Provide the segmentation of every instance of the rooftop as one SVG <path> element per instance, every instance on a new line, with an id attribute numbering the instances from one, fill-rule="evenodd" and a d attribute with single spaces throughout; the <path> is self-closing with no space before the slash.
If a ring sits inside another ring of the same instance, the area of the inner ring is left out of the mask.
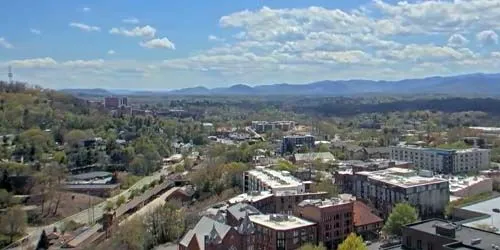
<path id="1" fill-rule="evenodd" d="M 500 209 L 500 197 L 480 202 L 467 206 L 461 208 L 462 210 L 466 210 L 471 211 L 482 213 L 489 216 L 486 218 L 484 218 L 463 224 L 470 227 L 476 227 L 479 225 L 490 225 L 496 228 L 498 233 L 500 233 L 499 228 L 500 230 L 500 213 L 494 212 L 493 209 Z"/>
<path id="2" fill-rule="evenodd" d="M 250 215 L 250 219 L 253 223 L 261 225 L 270 228 L 274 230 L 289 230 L 315 225 L 315 223 L 293 216 L 276 214 L 269 215 Z"/>
<path id="3" fill-rule="evenodd" d="M 469 127 L 470 129 L 479 130 L 485 131 L 488 132 L 500 132 L 500 127 Z"/>
<path id="4" fill-rule="evenodd" d="M 460 177 L 456 177 L 452 176 L 452 177 L 448 179 L 450 183 L 450 190 L 451 192 L 455 192 L 468 187 L 489 179 L 491 179 L 483 176 L 479 176 L 465 177 L 466 178 Z"/>
<path id="5" fill-rule="evenodd" d="M 89 180 L 97 178 L 102 178 L 111 177 L 112 175 L 112 173 L 103 171 L 95 171 L 97 172 L 92 172 L 68 176 L 68 179 L 77 180 Z"/>
<path id="6" fill-rule="evenodd" d="M 248 215 L 255 215 L 260 214 L 260 211 L 256 208 L 248 204 L 243 203 L 240 203 L 236 204 L 227 208 L 227 212 L 231 214 L 238 220 L 243 219 L 248 212 Z"/>
<path id="7" fill-rule="evenodd" d="M 243 202 L 249 202 L 251 203 L 259 201 L 273 196 L 272 192 L 266 191 L 252 191 L 252 192 L 240 194 L 228 200 L 229 203 L 232 204 Z"/>
<path id="8" fill-rule="evenodd" d="M 321 160 L 322 161 L 335 161 L 335 158 L 332 153 L 328 152 L 320 152 L 318 153 L 300 153 L 294 154 L 294 157 L 296 161 L 313 161 L 317 159 Z"/>
<path id="9" fill-rule="evenodd" d="M 365 225 L 369 225 L 374 223 L 383 222 L 383 220 L 372 212 L 372 211 L 367 205 L 360 201 L 356 201 L 355 200 L 353 209 L 354 211 L 354 219 L 354 223 L 356 227 Z"/>
<path id="10" fill-rule="evenodd" d="M 436 234 L 436 226 L 440 226 L 448 228 L 456 228 L 454 241 L 463 243 L 464 247 L 471 246 L 473 240 L 480 239 L 480 242 L 472 246 L 482 249 L 492 249 L 492 244 L 496 245 L 500 245 L 500 238 L 497 234 L 465 226 L 458 226 L 450 224 L 446 221 L 438 219 L 430 219 L 432 220 L 423 221 L 413 224 L 407 225 L 407 227 L 430 234 L 439 236 L 445 238 L 452 239 L 446 236 Z"/>
<path id="11" fill-rule="evenodd" d="M 380 181 L 389 184 L 399 186 L 405 188 L 416 186 L 433 184 L 445 182 L 449 182 L 446 180 L 441 178 L 435 177 L 425 177 L 417 175 L 415 171 L 410 169 L 400 168 L 388 168 L 388 169 L 376 171 L 371 172 L 367 171 L 358 172 L 358 174 L 368 176 L 368 178 Z"/>
<path id="12" fill-rule="evenodd" d="M 307 206 L 315 206 L 321 208 L 323 208 L 333 206 L 341 205 L 345 204 L 350 203 L 356 199 L 350 195 L 341 195 L 338 197 L 334 197 L 327 199 L 308 199 L 304 200 L 297 205 L 302 207 Z"/>
<path id="13" fill-rule="evenodd" d="M 294 187 L 302 185 L 302 183 L 300 180 L 293 176 L 287 171 L 278 171 L 260 166 L 252 170 L 247 171 L 250 175 L 254 176 L 262 182 L 265 183 L 272 188 L 289 187 Z"/>
<path id="14" fill-rule="evenodd" d="M 187 232 L 181 240 L 179 244 L 184 246 L 188 246 L 192 238 L 195 237 L 198 242 L 198 246 L 200 247 L 200 250 L 205 250 L 205 235 L 209 235 L 214 227 L 216 231 L 222 240 L 232 227 L 224 224 L 207 217 L 202 217 L 198 222 L 195 227 Z"/>
<path id="15" fill-rule="evenodd" d="M 452 152 L 461 153 L 480 152 L 482 152 L 491 151 L 488 149 L 472 148 L 464 149 L 450 149 L 438 148 L 426 147 L 411 145 L 401 145 L 399 146 L 393 146 L 390 148 L 405 148 L 418 150 L 427 151 L 431 151 L 447 153 L 454 153 Z"/>

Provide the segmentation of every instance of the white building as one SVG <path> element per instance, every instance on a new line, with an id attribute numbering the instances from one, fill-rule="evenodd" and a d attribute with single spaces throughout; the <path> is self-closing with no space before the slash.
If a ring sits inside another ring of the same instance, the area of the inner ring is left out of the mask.
<path id="1" fill-rule="evenodd" d="M 416 207 L 421 216 L 430 216 L 441 215 L 444 211 L 450 197 L 448 180 L 437 177 L 426 177 L 417 175 L 416 171 L 402 168 L 389 168 L 384 170 L 369 172 L 371 171 L 365 171 L 354 173 L 353 193 L 356 197 L 370 201 L 373 207 L 379 211 L 381 216 L 386 217 L 392 210 L 394 204 L 402 202 L 407 202 Z"/>
<path id="2" fill-rule="evenodd" d="M 243 192 L 254 191 L 271 191 L 273 194 L 278 195 L 281 193 L 295 194 L 299 194 L 307 192 L 310 188 L 311 182 L 305 181 L 304 182 L 291 175 L 288 171 L 278 171 L 268 168 L 261 166 L 257 166 L 256 168 L 245 172 L 243 178 L 243 185 L 244 189 Z"/>
<path id="3" fill-rule="evenodd" d="M 448 174 L 453 173 L 464 173 L 472 171 L 487 169 L 490 163 L 490 149 L 482 149 L 474 148 L 459 150 L 453 150 L 434 148 L 428 148 L 413 146 L 395 146 L 391 148 L 391 159 L 411 162 L 418 168 L 430 170 L 435 172 Z"/>

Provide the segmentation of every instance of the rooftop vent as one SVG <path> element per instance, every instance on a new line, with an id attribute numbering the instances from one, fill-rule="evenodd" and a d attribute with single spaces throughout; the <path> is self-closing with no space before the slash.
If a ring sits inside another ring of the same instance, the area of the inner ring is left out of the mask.
<path id="1" fill-rule="evenodd" d="M 476 245 L 481 243 L 481 238 L 475 238 L 477 239 L 472 239 L 471 241 L 471 245 Z"/>

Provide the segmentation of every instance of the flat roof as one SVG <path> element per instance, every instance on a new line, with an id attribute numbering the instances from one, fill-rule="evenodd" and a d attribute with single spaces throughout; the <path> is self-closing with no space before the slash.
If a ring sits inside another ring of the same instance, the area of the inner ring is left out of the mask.
<path id="1" fill-rule="evenodd" d="M 339 197 L 331 197 L 333 198 L 325 199 L 308 199 L 304 200 L 297 205 L 302 207 L 306 206 L 313 206 L 321 208 L 346 204 L 351 203 L 355 200 L 353 199 L 343 199 Z"/>
<path id="2" fill-rule="evenodd" d="M 278 171 L 268 168 L 260 166 L 252 170 L 247 171 L 247 173 L 255 177 L 272 188 L 289 187 L 297 187 L 302 185 L 302 181 L 293 176 L 287 171 Z"/>
<path id="3" fill-rule="evenodd" d="M 356 174 L 364 175 L 371 179 L 383 182 L 389 184 L 406 188 L 416 186 L 426 185 L 439 183 L 448 182 L 448 180 L 437 177 L 427 177 L 419 176 L 414 170 L 402 168 L 389 168 L 384 170 L 374 171 L 365 171 L 359 172 Z"/>
<path id="4" fill-rule="evenodd" d="M 120 186 L 120 184 L 69 184 L 64 186 L 65 189 L 112 189 L 116 188 Z"/>
<path id="5" fill-rule="evenodd" d="M 273 214 L 268 215 L 253 215 L 249 216 L 250 220 L 254 223 L 270 228 L 274 230 L 280 230 L 278 231 L 285 230 L 283 231 L 299 228 L 315 225 L 316 223 L 311 222 L 294 216 L 287 215 Z"/>
<path id="6" fill-rule="evenodd" d="M 104 178 L 112 176 L 112 173 L 103 171 L 96 171 L 94 172 L 85 173 L 81 174 L 73 175 L 68 176 L 68 179 L 77 180 L 85 180 L 97 178 Z"/>
<path id="7" fill-rule="evenodd" d="M 450 184 L 450 190 L 451 192 L 455 192 L 471 186 L 484 181 L 489 180 L 490 180 L 490 178 L 483 176 L 473 176 L 464 178 L 454 177 L 454 176 L 448 179 Z"/>
<path id="8" fill-rule="evenodd" d="M 493 212 L 493 208 L 500 208 L 500 197 L 480 202 L 467 206 L 461 208 L 461 209 L 471 211 L 482 213 L 490 217 L 466 223 L 464 225 L 471 227 L 476 227 L 482 224 L 491 225 L 497 228 L 496 233 L 500 233 L 499 228 L 500 230 L 500 213 Z M 498 243 L 500 244 L 500 240 Z"/>
<path id="9" fill-rule="evenodd" d="M 243 202 L 256 202 L 273 196 L 273 194 L 269 191 L 253 191 L 255 192 L 244 193 L 236 196 L 228 200 L 229 203 L 232 204 Z"/>
<path id="10" fill-rule="evenodd" d="M 481 239 L 480 243 L 473 246 L 482 249 L 491 249 L 491 244 L 500 245 L 500 238 L 497 234 L 465 226 L 459 226 L 456 230 L 455 234 L 455 238 L 450 238 L 442 235 L 438 235 L 441 237 L 455 240 L 456 241 L 461 242 L 465 245 L 471 245 L 471 241 L 475 239 Z M 430 220 L 424 221 L 408 225 L 407 227 L 420 231 L 425 232 L 429 234 L 436 235 L 436 225 L 442 225 L 448 227 L 454 227 L 457 225 L 452 225 L 448 222 L 443 220 L 437 219 L 432 219 Z"/>

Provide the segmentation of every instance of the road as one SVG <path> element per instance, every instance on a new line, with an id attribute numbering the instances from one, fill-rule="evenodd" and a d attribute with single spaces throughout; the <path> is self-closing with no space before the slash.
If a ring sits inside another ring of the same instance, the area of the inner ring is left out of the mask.
<path id="1" fill-rule="evenodd" d="M 133 185 L 133 186 L 117 195 L 106 200 L 94 206 L 93 213 L 92 213 L 92 209 L 87 209 L 61 220 L 49 225 L 34 228 L 30 228 L 27 236 L 17 241 L 16 243 L 22 243 L 15 247 L 8 247 L 4 249 L 25 249 L 28 247 L 35 247 L 43 230 L 47 232 L 51 232 L 55 226 L 59 231 L 65 223 L 73 220 L 74 221 L 81 224 L 89 224 L 90 215 L 93 214 L 94 222 L 100 220 L 103 215 L 105 206 L 108 201 L 116 202 L 119 196 L 129 197 L 131 190 L 138 189 L 142 188 L 144 185 L 148 185 L 154 181 L 159 180 L 161 176 L 165 172 L 161 171 L 159 172 L 155 172 L 153 175 L 144 177 Z"/>

